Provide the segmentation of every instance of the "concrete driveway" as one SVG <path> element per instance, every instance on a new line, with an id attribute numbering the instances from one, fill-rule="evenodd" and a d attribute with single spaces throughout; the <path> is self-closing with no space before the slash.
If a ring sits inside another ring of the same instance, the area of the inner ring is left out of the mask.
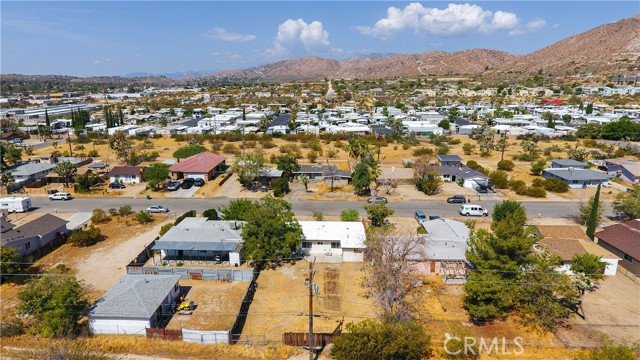
<path id="1" fill-rule="evenodd" d="M 167 192 L 166 195 L 167 198 L 190 198 L 201 188 L 196 186 L 193 186 L 189 189 L 185 189 L 179 188 L 178 190 L 171 192 Z"/>

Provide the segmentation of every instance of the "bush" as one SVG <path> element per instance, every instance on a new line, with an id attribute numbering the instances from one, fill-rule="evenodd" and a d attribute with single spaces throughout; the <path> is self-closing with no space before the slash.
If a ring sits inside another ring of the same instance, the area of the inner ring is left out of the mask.
<path id="1" fill-rule="evenodd" d="M 118 210 L 114 208 L 110 208 L 109 207 L 108 212 L 110 215 L 110 216 L 114 216 L 118 215 Z"/>
<path id="2" fill-rule="evenodd" d="M 426 147 L 419 147 L 415 149 L 412 151 L 413 156 L 418 157 L 428 155 L 432 155 L 434 154 L 434 150 L 430 148 Z"/>
<path id="3" fill-rule="evenodd" d="M 141 211 L 136 214 L 135 219 L 139 224 L 143 224 L 152 222 L 154 219 L 152 215 L 147 211 Z"/>
<path id="4" fill-rule="evenodd" d="M 288 193 L 289 191 L 289 182 L 287 178 L 281 177 L 283 178 L 279 178 L 272 180 L 271 184 L 273 188 L 275 197 L 281 197 Z"/>
<path id="5" fill-rule="evenodd" d="M 100 156 L 97 150 L 90 150 L 87 155 L 90 157 L 95 158 Z"/>
<path id="6" fill-rule="evenodd" d="M 359 221 L 360 219 L 360 215 L 357 209 L 346 209 L 348 210 L 344 210 L 340 213 L 340 217 L 341 221 Z"/>
<path id="7" fill-rule="evenodd" d="M 133 213 L 132 209 L 130 205 L 124 205 L 119 208 L 118 213 L 121 217 L 125 217 Z"/>
<path id="8" fill-rule="evenodd" d="M 467 161 L 466 166 L 474 170 L 478 171 L 486 175 L 489 175 L 490 171 L 487 169 L 478 164 L 476 161 L 470 160 L 471 161 Z"/>
<path id="9" fill-rule="evenodd" d="M 509 182 L 509 189 L 510 189 L 516 192 L 516 194 L 523 194 L 518 191 L 522 192 L 526 191 L 526 186 L 525 182 L 521 180 L 511 179 Z"/>
<path id="10" fill-rule="evenodd" d="M 196 210 L 191 210 L 189 211 L 188 211 L 179 217 L 178 217 L 174 223 L 174 225 L 177 225 L 183 220 L 187 217 L 196 217 Z"/>
<path id="11" fill-rule="evenodd" d="M 445 155 L 449 153 L 449 147 L 445 144 L 441 144 L 437 149 L 437 154 L 440 155 Z"/>
<path id="12" fill-rule="evenodd" d="M 227 154 L 231 154 L 236 155 L 240 154 L 240 150 L 238 148 L 235 144 L 227 143 L 222 148 L 223 153 Z"/>
<path id="13" fill-rule="evenodd" d="M 276 146 L 276 144 L 271 140 L 266 141 L 262 142 L 262 148 L 264 149 L 268 149 L 275 148 Z"/>
<path id="14" fill-rule="evenodd" d="M 498 189 L 505 189 L 509 187 L 509 181 L 508 176 L 505 171 L 499 170 L 497 170 L 490 173 L 489 178 L 494 187 Z"/>
<path id="15" fill-rule="evenodd" d="M 568 191 L 570 186 L 566 183 L 554 178 L 549 178 L 544 181 L 544 185 L 543 186 L 545 190 L 556 193 L 564 193 Z"/>
<path id="16" fill-rule="evenodd" d="M 108 221 L 109 218 L 105 212 L 101 209 L 94 209 L 92 215 L 91 220 L 93 224 L 99 224 Z"/>
<path id="17" fill-rule="evenodd" d="M 543 187 L 544 187 L 546 182 L 545 180 L 547 179 L 539 178 L 534 178 L 532 182 L 532 186 Z"/>
<path id="18" fill-rule="evenodd" d="M 98 242 L 103 240 L 106 238 L 99 229 L 91 225 L 88 229 L 83 230 L 79 230 L 73 231 L 68 240 L 69 243 L 75 246 L 82 247 L 92 246 Z"/>
<path id="19" fill-rule="evenodd" d="M 216 209 L 214 208 L 213 208 L 205 210 L 202 214 L 204 218 L 205 217 L 209 220 L 218 220 L 220 219 Z"/>
<path id="20" fill-rule="evenodd" d="M 307 159 L 312 163 L 316 163 L 316 162 L 318 158 L 318 154 L 316 151 L 312 150 L 307 153 Z"/>
<path id="21" fill-rule="evenodd" d="M 497 163 L 498 170 L 510 171 L 513 170 L 514 166 L 515 166 L 513 162 L 509 160 L 502 160 Z"/>
<path id="22" fill-rule="evenodd" d="M 162 236 L 166 233 L 173 227 L 176 226 L 172 223 L 168 223 L 168 224 L 163 225 L 160 230 L 158 235 L 161 237 Z"/>
<path id="23" fill-rule="evenodd" d="M 526 188 L 525 195 L 536 198 L 542 198 L 546 197 L 546 193 L 545 189 L 541 187 L 531 186 Z"/>

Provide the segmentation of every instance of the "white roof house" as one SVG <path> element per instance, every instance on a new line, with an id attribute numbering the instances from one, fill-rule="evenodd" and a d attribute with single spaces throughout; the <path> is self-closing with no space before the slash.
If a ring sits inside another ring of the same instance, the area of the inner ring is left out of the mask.
<path id="1" fill-rule="evenodd" d="M 92 306 L 89 311 L 89 326 L 93 334 L 125 334 L 146 336 L 146 328 L 156 327 L 166 315 L 171 313 L 171 305 L 180 296 L 179 275 L 126 275 Z"/>
<path id="2" fill-rule="evenodd" d="M 360 262 L 364 260 L 363 254 L 366 247 L 365 242 L 366 238 L 364 225 L 360 222 L 326 221 L 299 221 L 303 232 L 302 243 L 302 249 L 305 255 L 320 257 L 319 261 L 338 262 L 342 261 L 347 262 Z"/>
<path id="3" fill-rule="evenodd" d="M 418 271 L 425 273 L 443 275 L 446 283 L 456 283 L 463 282 L 466 278 L 466 257 L 465 252 L 470 236 L 470 230 L 464 223 L 457 221 L 444 218 L 432 220 L 422 220 L 420 223 L 427 233 L 426 238 L 426 242 L 422 250 L 425 260 L 416 265 Z"/>

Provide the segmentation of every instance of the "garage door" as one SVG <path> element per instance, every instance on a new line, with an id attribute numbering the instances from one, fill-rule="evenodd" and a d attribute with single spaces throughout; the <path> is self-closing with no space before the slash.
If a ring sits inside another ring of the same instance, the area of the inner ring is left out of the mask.
<path id="1" fill-rule="evenodd" d="M 186 176 L 187 178 L 200 179 L 206 180 L 206 174 L 186 174 Z"/>
<path id="2" fill-rule="evenodd" d="M 363 260 L 363 253 L 361 252 L 355 252 L 354 249 L 343 249 L 342 255 L 343 257 L 343 261 L 346 262 L 362 262 Z"/>

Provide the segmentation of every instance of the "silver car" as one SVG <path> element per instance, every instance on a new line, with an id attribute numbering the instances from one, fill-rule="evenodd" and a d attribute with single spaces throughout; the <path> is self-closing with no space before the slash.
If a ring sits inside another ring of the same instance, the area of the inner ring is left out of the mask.
<path id="1" fill-rule="evenodd" d="M 146 209 L 149 213 L 168 213 L 169 211 L 169 209 L 165 207 L 161 206 L 151 206 Z"/>

